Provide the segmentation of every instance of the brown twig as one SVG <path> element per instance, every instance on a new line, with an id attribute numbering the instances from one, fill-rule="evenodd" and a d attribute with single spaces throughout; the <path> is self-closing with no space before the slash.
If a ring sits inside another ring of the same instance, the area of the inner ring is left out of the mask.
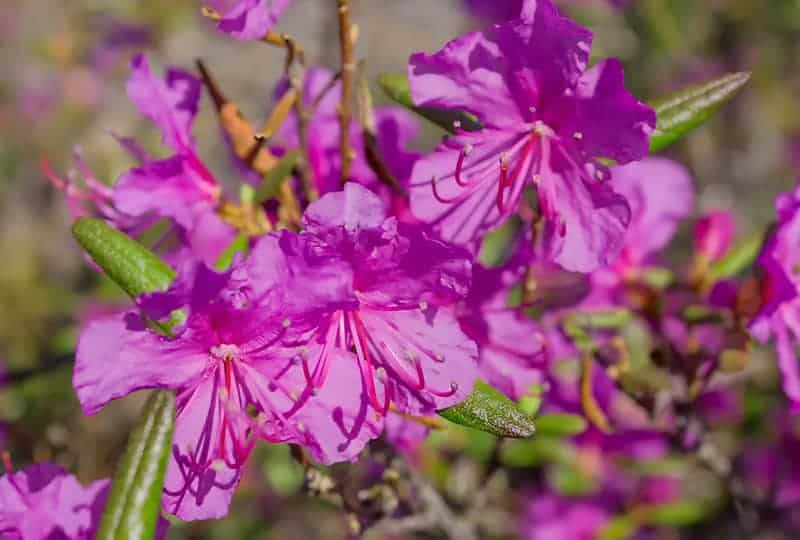
<path id="1" fill-rule="evenodd" d="M 371 94 L 362 61 L 359 65 L 358 90 L 359 118 L 363 133 L 364 152 L 369 166 L 381 181 L 396 193 L 405 199 L 409 198 L 408 194 L 387 165 L 381 153 L 377 138 L 377 130 Z"/>
<path id="2" fill-rule="evenodd" d="M 345 183 L 349 178 L 351 165 L 355 155 L 350 142 L 350 127 L 352 116 L 352 106 L 354 83 L 354 76 L 356 68 L 353 57 L 354 51 L 354 36 L 350 13 L 351 8 L 350 0 L 337 0 L 337 12 L 338 16 L 341 58 L 342 88 L 342 94 L 338 112 L 340 123 L 340 147 L 342 162 L 342 179 Z"/>

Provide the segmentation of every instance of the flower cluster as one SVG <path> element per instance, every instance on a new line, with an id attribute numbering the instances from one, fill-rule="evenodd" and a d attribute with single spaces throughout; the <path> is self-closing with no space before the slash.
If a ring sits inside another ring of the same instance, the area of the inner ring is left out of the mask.
<path id="1" fill-rule="evenodd" d="M 759 258 L 763 279 L 734 279 L 717 268 L 733 246 L 734 218 L 724 210 L 705 214 L 696 223 L 692 260 L 675 271 L 668 268 L 662 253 L 693 210 L 695 194 L 689 171 L 667 158 L 647 157 L 657 114 L 626 90 L 621 62 L 611 58 L 589 65 L 593 33 L 560 14 L 551 0 L 466 3 L 497 24 L 453 39 L 437 52 L 411 54 L 407 74 L 414 108 L 461 118 L 433 151 L 421 155 L 407 148 L 418 132 L 411 111 L 393 107 L 374 108 L 363 95 L 359 120 L 348 115 L 354 65 L 344 65 L 342 74 L 305 64 L 292 39 L 271 32 L 290 0 L 219 0 L 206 10 L 222 32 L 238 40 L 264 40 L 288 48 L 286 76 L 274 89 L 268 130 L 257 132 L 200 64 L 200 75 L 174 67 L 158 78 L 144 55 L 134 56 L 126 92 L 139 111 L 159 129 L 167 157 L 155 157 L 131 138 L 116 136 L 136 164 L 109 186 L 99 181 L 78 152 L 75 163 L 85 182 L 46 175 L 64 193 L 74 216 L 93 215 L 135 238 L 158 236 L 150 245 L 178 274 L 168 289 L 140 294 L 131 310 L 93 317 L 80 332 L 72 381 L 83 411 L 92 416 L 112 401 L 142 389 L 168 389 L 177 396 L 177 415 L 162 500 L 163 510 L 185 520 L 224 517 L 257 441 L 294 444 L 323 465 L 355 460 L 369 442 L 382 436 L 408 455 L 416 451 L 436 413 L 464 402 L 480 378 L 519 404 L 534 398 L 541 413 L 585 416 L 589 427 L 569 440 L 556 470 L 528 496 L 526 536 L 594 538 L 621 512 L 679 501 L 680 483 L 670 474 L 635 475 L 622 462 L 660 460 L 674 450 L 696 449 L 731 396 L 715 382 L 749 352 L 750 337 L 776 341 L 784 390 L 795 409 L 800 405 L 800 376 L 795 349 L 800 336 L 797 264 L 800 229 L 800 191 L 779 198 L 778 221 Z M 93 509 L 106 481 L 83 490 L 59 470 L 42 479 L 10 472 L 0 483 L 0 533 L 34 539 L 31 527 L 61 530 L 68 538 L 85 538 L 96 525 Z M 202 157 L 192 132 L 205 88 L 213 101 L 236 167 L 243 172 L 238 201 Z M 49 504 L 63 521 L 27 523 L 26 511 Z M 584 482 L 571 491 L 562 489 L 563 471 L 579 471 Z M 771 465 L 778 457 L 754 451 L 752 461 Z M 50 496 L 63 482 L 74 496 Z M 783 439 L 796 444 L 788 427 Z"/>

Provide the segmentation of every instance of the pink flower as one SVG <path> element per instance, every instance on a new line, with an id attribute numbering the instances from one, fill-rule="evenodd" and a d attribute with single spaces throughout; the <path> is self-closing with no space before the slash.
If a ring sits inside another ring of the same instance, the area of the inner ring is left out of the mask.
<path id="1" fill-rule="evenodd" d="M 222 12 L 222 17 L 218 23 L 219 30 L 237 39 L 244 40 L 259 40 L 268 34 L 286 9 L 291 4 L 293 0 L 237 0 L 212 0 L 207 3 L 218 11 Z"/>
<path id="2" fill-rule="evenodd" d="M 790 400 L 793 412 L 800 412 L 800 364 L 795 350 L 800 339 L 800 298 L 797 293 L 800 282 L 797 272 L 800 255 L 800 188 L 796 188 L 794 192 L 780 195 L 776 202 L 779 223 L 764 247 L 758 261 L 764 272 L 762 287 L 762 309 L 750 324 L 750 330 L 754 337 L 764 344 L 774 337 L 778 356 L 778 364 L 782 377 L 783 391 Z"/>
<path id="3" fill-rule="evenodd" d="M 39 540 L 47 538 L 62 538 L 72 540 L 91 540 L 97 531 L 110 482 L 106 479 L 96 481 L 84 488 L 76 479 L 59 466 L 45 463 L 32 465 L 16 473 L 11 470 L 10 458 L 5 453 L 7 475 L 0 477 L 0 537 L 9 540 Z"/>
<path id="4" fill-rule="evenodd" d="M 594 158 L 605 157 L 624 165 L 647 155 L 649 134 L 655 126 L 655 113 L 624 89 L 622 67 L 617 60 L 606 60 L 587 70 L 592 33 L 559 15 L 549 0 L 525 0 L 520 18 L 453 40 L 433 56 L 418 52 L 410 58 L 409 77 L 413 101 L 419 106 L 458 109 L 475 115 L 484 128 L 470 133 L 459 128 L 456 135 L 445 140 L 434 153 L 416 162 L 412 175 L 411 204 L 415 216 L 434 225 L 445 239 L 476 250 L 483 233 L 500 225 L 518 209 L 526 186 L 533 186 L 538 196 L 538 210 L 544 220 L 541 241 L 544 256 L 571 270 L 588 272 L 613 260 L 621 248 L 630 215 L 629 203 L 608 184 L 609 170 Z"/>
<path id="5" fill-rule="evenodd" d="M 248 304 L 248 283 L 211 271 L 202 265 L 186 265 L 171 291 L 141 296 L 139 306 L 155 320 L 178 308 L 189 309 L 186 322 L 174 330 L 175 337 L 163 337 L 148 328 L 143 317 L 135 313 L 98 319 L 86 326 L 79 338 L 73 382 L 84 412 L 94 414 L 108 402 L 144 388 L 174 389 L 177 393 L 177 412 L 172 455 L 166 475 L 163 503 L 165 510 L 187 520 L 225 516 L 233 491 L 240 479 L 245 461 L 259 436 L 270 442 L 292 442 L 306 446 L 316 458 L 326 463 L 353 458 L 374 434 L 365 429 L 358 438 L 340 428 L 341 422 L 360 415 L 361 400 L 340 388 L 358 385 L 357 372 L 343 357 L 332 361 L 342 365 L 337 383 L 345 386 L 320 385 L 313 389 L 306 385 L 295 350 L 302 337 L 302 328 L 291 328 L 279 307 L 286 303 L 279 290 L 261 298 L 257 308 Z"/>
<path id="6" fill-rule="evenodd" d="M 706 214 L 695 224 L 694 235 L 695 250 L 710 262 L 715 261 L 723 257 L 731 247 L 735 233 L 735 220 L 732 212 L 725 210 L 717 210 Z"/>
<path id="7" fill-rule="evenodd" d="M 289 291 L 288 319 L 298 326 L 312 328 L 309 344 L 298 352 L 308 386 L 330 384 L 359 397 L 370 411 L 366 420 L 380 426 L 391 405 L 399 412 L 422 416 L 463 401 L 471 390 L 477 374 L 475 343 L 462 333 L 454 314 L 454 303 L 466 295 L 471 265 L 467 253 L 429 236 L 424 230 L 387 218 L 381 199 L 357 183 L 349 182 L 343 191 L 327 194 L 308 208 L 303 218 L 305 229 L 299 236 L 286 232 L 261 238 L 247 261 L 249 281 L 255 286 L 254 297 L 276 288 Z M 361 374 L 355 389 L 342 381 L 342 371 L 355 366 Z"/>

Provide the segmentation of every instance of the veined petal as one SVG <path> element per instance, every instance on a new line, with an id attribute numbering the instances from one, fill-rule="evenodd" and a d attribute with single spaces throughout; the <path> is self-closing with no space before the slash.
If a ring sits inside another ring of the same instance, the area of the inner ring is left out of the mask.
<path id="1" fill-rule="evenodd" d="M 237 39 L 244 40 L 255 40 L 263 38 L 277 22 L 285 9 L 291 4 L 292 0 L 240 0 L 233 8 L 226 12 L 218 24 L 219 30 Z M 212 5 L 218 5 L 224 3 L 217 0 Z"/>
<path id="2" fill-rule="evenodd" d="M 172 454 L 166 472 L 162 502 L 164 509 L 184 520 L 211 519 L 224 517 L 228 513 L 231 497 L 241 477 L 241 462 L 235 454 L 234 443 L 239 440 L 232 436 L 225 422 L 224 404 L 220 399 L 221 382 L 219 374 L 215 373 L 196 386 L 178 395 L 178 410 L 173 438 Z"/>
<path id="3" fill-rule="evenodd" d="M 162 131 L 163 143 L 180 153 L 194 148 L 191 130 L 199 105 L 199 99 L 202 86 L 200 80 L 188 72 L 173 68 L 169 69 L 163 81 L 154 77 L 151 72 L 148 60 L 144 55 L 138 54 L 131 61 L 131 76 L 126 86 L 128 95 L 142 113 L 155 123 Z"/>
<path id="4" fill-rule="evenodd" d="M 594 66 L 582 75 L 574 92 L 555 105 L 548 114 L 559 118 L 553 122 L 558 128 L 559 134 L 568 139 L 580 133 L 580 145 L 588 157 L 601 157 L 615 160 L 619 165 L 640 159 L 649 153 L 649 137 L 656 124 L 656 116 L 654 110 L 637 100 L 624 86 L 623 67 L 617 59 L 609 59 Z"/>
<path id="5" fill-rule="evenodd" d="M 177 224 L 188 230 L 192 229 L 196 214 L 205 210 L 214 204 L 218 188 L 209 184 L 208 180 L 191 164 L 188 157 L 177 155 L 166 159 L 148 162 L 141 167 L 133 168 L 120 177 L 114 189 L 114 206 L 130 216 L 142 216 L 150 214 L 174 219 Z"/>
<path id="6" fill-rule="evenodd" d="M 306 230 L 312 233 L 335 227 L 343 227 L 346 231 L 351 232 L 367 229 L 376 229 L 381 227 L 386 219 L 385 207 L 379 197 L 365 187 L 357 183 L 348 182 L 342 191 L 333 192 L 329 193 L 310 205 L 304 214 L 303 221 Z"/>
<path id="7" fill-rule="evenodd" d="M 431 55 L 420 52 L 411 55 L 409 60 L 408 77 L 413 101 L 418 106 L 460 110 L 475 114 L 484 126 L 498 127 L 515 125 L 522 121 L 507 81 L 509 66 L 505 52 L 487 35 L 477 32 L 464 35 L 449 42 L 439 51 Z"/>
<path id="8" fill-rule="evenodd" d="M 171 341 L 157 335 L 148 329 L 140 317 L 133 313 L 98 319 L 88 324 L 82 332 L 77 345 L 73 383 L 84 412 L 88 414 L 94 414 L 110 401 L 124 396 L 134 391 L 147 388 L 179 388 L 201 373 L 205 365 L 207 352 L 187 345 L 182 341 Z"/>
<path id="9" fill-rule="evenodd" d="M 412 415 L 423 415 L 462 402 L 471 391 L 477 377 L 477 345 L 462 332 L 450 307 L 426 311 L 416 310 L 389 311 L 361 310 L 358 315 L 363 322 L 369 342 L 371 355 L 382 359 L 381 365 L 386 371 L 385 380 L 392 388 L 392 397 L 399 410 Z"/>
<path id="10" fill-rule="evenodd" d="M 562 169 L 562 173 L 551 172 L 542 175 L 538 188 L 540 207 L 546 208 L 542 244 L 545 255 L 567 270 L 588 273 L 613 261 L 622 248 L 626 229 L 630 220 L 630 209 L 625 198 L 614 191 L 608 182 L 594 182 L 569 173 L 567 169 Z"/>

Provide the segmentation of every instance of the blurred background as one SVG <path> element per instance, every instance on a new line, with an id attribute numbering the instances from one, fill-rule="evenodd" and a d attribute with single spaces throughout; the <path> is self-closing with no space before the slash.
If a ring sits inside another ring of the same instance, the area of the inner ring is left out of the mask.
<path id="1" fill-rule="evenodd" d="M 0 5 L 0 249 L 0 371 L 7 370 L 0 396 L 0 448 L 9 449 L 17 462 L 58 461 L 85 481 L 110 475 L 140 403 L 135 397 L 115 404 L 91 419 L 81 414 L 71 386 L 71 353 L 79 321 L 125 300 L 87 266 L 69 232 L 71 220 L 61 193 L 51 187 L 40 169 L 44 159 L 60 174 L 70 169 L 72 151 L 79 150 L 101 179 L 110 183 L 132 164 L 109 133 L 137 136 L 149 149 L 158 149 L 158 134 L 127 100 L 123 87 L 132 53 L 145 49 L 157 66 L 173 65 L 193 69 L 195 58 L 204 59 L 225 91 L 252 118 L 265 118 L 283 63 L 283 52 L 263 44 L 235 42 L 220 34 L 201 16 L 197 0 L 1 0 Z M 628 87 L 644 101 L 686 85 L 733 71 L 752 70 L 753 80 L 714 120 L 669 151 L 694 174 L 699 195 L 697 213 L 716 208 L 734 208 L 742 233 L 764 226 L 772 219 L 774 195 L 791 188 L 800 166 L 800 0 L 632 0 L 621 10 L 602 0 L 561 0 L 562 9 L 595 32 L 594 57 L 617 56 L 625 63 Z M 170 533 L 178 538 L 342 538 L 344 523 L 330 507 L 297 494 L 303 473 L 289 458 L 286 448 L 260 449 L 233 507 L 234 518 L 221 522 L 178 526 Z M 450 38 L 486 23 L 469 17 L 460 0 L 354 0 L 354 19 L 360 27 L 358 51 L 372 74 L 403 71 L 410 52 L 435 50 Z M 335 1 L 296 0 L 277 28 L 294 36 L 305 46 L 310 63 L 337 65 Z M 486 457 L 483 436 L 453 431 L 447 439 L 429 443 L 468 452 L 448 489 L 456 500 L 471 488 L 470 479 Z M 210 103 L 206 100 L 194 132 L 207 163 L 225 172 L 225 153 Z M 496 515 L 498 537 L 514 536 L 506 515 Z M 440 134 L 427 126 L 416 144 L 428 149 Z"/>

